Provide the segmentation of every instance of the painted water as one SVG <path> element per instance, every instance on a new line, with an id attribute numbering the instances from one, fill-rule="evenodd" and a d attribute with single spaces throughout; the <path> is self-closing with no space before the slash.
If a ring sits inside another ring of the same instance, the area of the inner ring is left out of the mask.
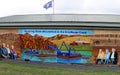
<path id="1" fill-rule="evenodd" d="M 72 64 L 70 63 L 79 64 L 85 64 L 90 62 L 90 60 L 88 59 L 84 59 L 80 57 L 80 58 L 69 59 L 59 58 L 54 56 L 50 57 L 37 57 L 37 56 L 23 53 L 21 54 L 21 58 L 22 60 L 26 60 L 26 59 L 30 61 L 34 61 L 43 62 L 58 63 L 65 63 L 70 64 L 68 63 Z"/>

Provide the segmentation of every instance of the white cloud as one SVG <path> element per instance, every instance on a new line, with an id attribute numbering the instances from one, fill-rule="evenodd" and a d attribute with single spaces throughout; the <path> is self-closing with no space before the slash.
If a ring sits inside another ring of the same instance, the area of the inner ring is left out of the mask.
<path id="1" fill-rule="evenodd" d="M 51 11 L 52 9 L 45 11 L 47 10 L 43 8 L 43 5 L 50 0 L 0 0 L 0 16 L 14 15 L 23 14 L 40 14 L 49 13 L 53 13 Z"/>
<path id="2" fill-rule="evenodd" d="M 59 8 L 56 7 L 56 9 L 59 9 L 57 10 L 56 10 L 58 14 L 59 13 L 70 13 L 85 14 L 113 14 L 111 13 L 115 14 L 119 14 L 120 13 L 119 8 L 120 10 L 120 0 L 71 0 L 73 1 L 66 0 L 62 0 L 60 1 L 65 1 L 65 3 L 63 3 L 62 7 L 61 4 L 60 4 L 56 4 L 56 6 L 60 5 L 59 6 Z"/>
<path id="3" fill-rule="evenodd" d="M 55 12 L 56 14 L 61 13 L 68 14 L 72 13 L 70 14 L 120 14 L 120 0 L 54 0 L 55 2 Z M 52 10 L 53 12 L 52 8 L 51 8 L 47 10 L 43 8 L 43 5 L 49 1 L 51 0 L 0 0 L 0 16 L 14 15 L 23 14 L 52 14 Z"/>

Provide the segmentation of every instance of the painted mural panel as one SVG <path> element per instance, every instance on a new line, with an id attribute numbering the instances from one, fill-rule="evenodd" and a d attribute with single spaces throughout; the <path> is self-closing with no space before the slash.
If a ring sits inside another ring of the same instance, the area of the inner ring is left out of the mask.
<path id="1" fill-rule="evenodd" d="M 34 61 L 45 62 L 64 63 L 70 63 L 81 64 L 94 63 L 98 64 L 98 61 L 95 60 L 97 60 L 99 56 L 100 51 L 101 49 L 104 55 L 103 59 L 105 64 L 106 54 L 106 50 L 108 50 L 111 55 L 113 53 L 113 49 L 117 51 L 115 51 L 117 54 L 116 59 L 117 60 L 113 63 L 118 64 L 120 63 L 120 33 L 119 33 L 120 31 L 114 30 L 73 30 L 53 29 L 0 29 L 0 57 L 7 58 L 15 60 L 18 59 L 16 60 Z M 109 59 L 112 63 L 111 57 L 112 56 L 109 56 L 110 59 Z M 5 51 L 6 49 L 6 53 Z M 101 61 L 100 62 L 101 64 Z"/>
<path id="2" fill-rule="evenodd" d="M 89 57 L 90 57 L 92 53 L 91 54 L 92 46 L 91 47 L 92 43 L 90 36 L 94 33 L 93 32 L 92 30 L 61 30 L 39 29 L 21 29 L 19 30 L 20 38 L 20 42 L 22 50 L 22 59 L 27 60 L 37 61 L 46 62 L 51 62 L 68 63 L 88 63 L 90 62 Z M 29 57 L 30 59 L 27 58 Z"/>
<path id="3" fill-rule="evenodd" d="M 101 49 L 104 54 L 104 59 L 103 57 L 104 60 L 107 59 L 109 60 L 106 62 L 104 61 L 105 64 L 111 63 L 114 64 L 120 64 L 120 31 L 114 30 L 94 30 L 94 34 L 91 40 L 93 41 L 93 46 L 92 55 L 91 59 L 92 58 L 91 62 L 93 63 L 97 63 L 95 64 L 99 63 L 94 60 L 96 57 L 97 59 Z M 108 58 L 107 53 L 111 53 L 110 54 Z M 102 63 L 103 65 L 103 62 L 99 62 Z"/>
<path id="4" fill-rule="evenodd" d="M 17 57 L 20 57 L 20 53 L 21 54 L 19 42 L 21 42 L 19 40 L 18 29 L 0 29 L 0 57 L 2 57 L 1 52 L 2 54 L 2 50 L 1 49 L 5 50 L 4 49 L 2 46 L 4 45 L 6 48 L 10 48 L 8 51 L 8 53 L 3 52 L 5 55 L 8 54 L 10 55 L 10 51 L 14 49 L 16 54 L 17 54 Z"/>

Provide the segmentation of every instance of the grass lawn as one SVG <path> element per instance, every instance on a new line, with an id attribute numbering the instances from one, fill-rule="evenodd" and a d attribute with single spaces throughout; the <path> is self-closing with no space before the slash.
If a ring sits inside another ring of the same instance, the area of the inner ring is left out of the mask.
<path id="1" fill-rule="evenodd" d="M 47 68 L 32 66 L 24 65 L 12 63 L 6 62 L 0 62 L 0 75 L 120 75 L 120 72 L 110 71 L 91 71 L 93 70 L 88 71 L 74 70 L 65 69 L 53 68 Z"/>

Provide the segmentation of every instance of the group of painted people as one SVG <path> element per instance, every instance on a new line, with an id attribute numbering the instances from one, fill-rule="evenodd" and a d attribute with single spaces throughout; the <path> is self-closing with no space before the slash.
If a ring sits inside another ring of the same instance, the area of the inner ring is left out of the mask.
<path id="1" fill-rule="evenodd" d="M 14 46 L 13 45 L 9 46 L 9 44 L 2 43 L 2 46 L 0 48 L 0 57 L 6 59 L 11 59 L 16 60 L 17 56 L 16 51 L 15 53 Z"/>
<path id="2" fill-rule="evenodd" d="M 99 49 L 99 52 L 97 57 L 96 58 L 96 63 L 97 65 L 100 60 L 100 64 L 111 64 L 109 63 L 113 64 L 117 64 L 118 58 L 118 53 L 117 53 L 115 48 L 112 48 L 112 51 L 110 53 L 109 49 L 106 49 L 105 54 L 104 51 L 101 49 Z"/>

